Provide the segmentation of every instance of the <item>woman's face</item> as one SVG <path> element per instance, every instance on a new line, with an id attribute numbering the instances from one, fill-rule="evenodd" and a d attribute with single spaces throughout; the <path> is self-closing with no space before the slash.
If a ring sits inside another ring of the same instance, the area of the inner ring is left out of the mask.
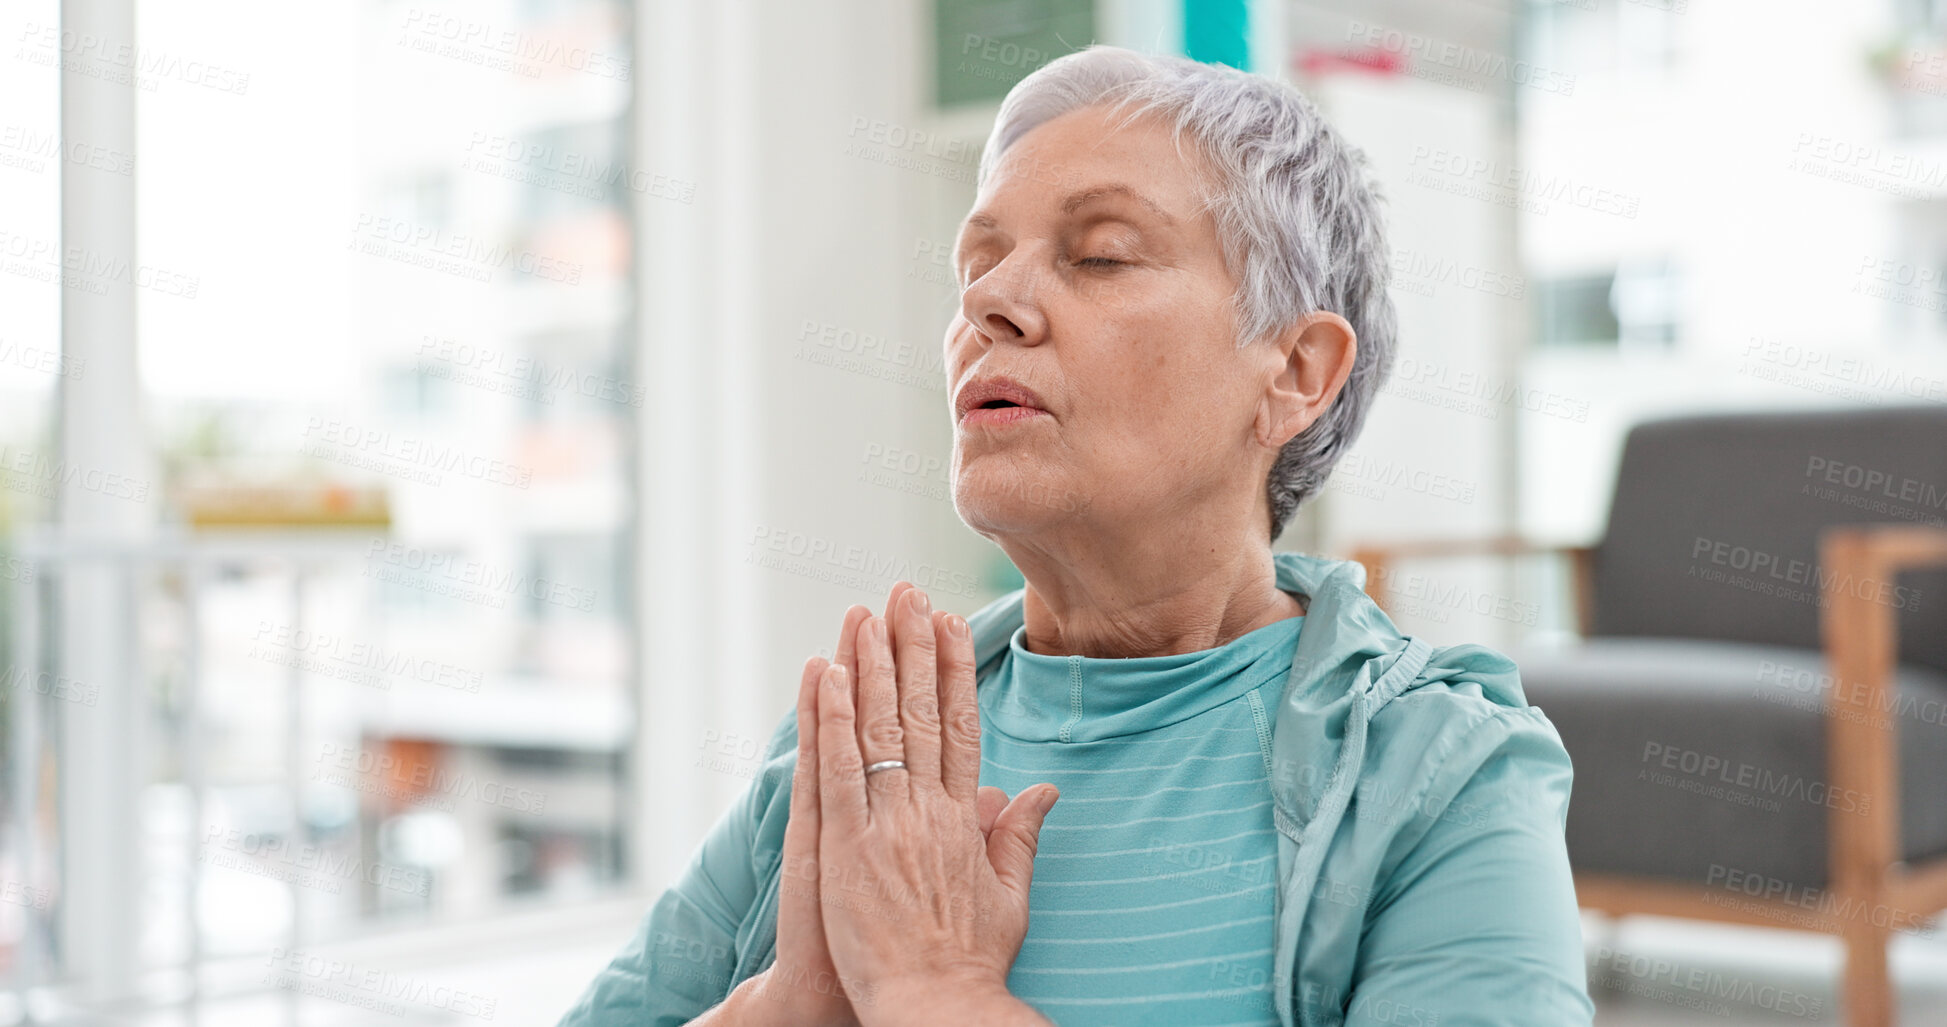
<path id="1" fill-rule="evenodd" d="M 1187 141 L 1180 154 L 1166 123 L 1146 117 L 1113 132 L 1104 107 L 1073 111 L 1031 130 L 1006 151 L 962 225 L 954 255 L 963 297 L 945 340 L 945 363 L 955 422 L 953 481 L 956 509 L 972 528 L 986 536 L 1025 534 L 1064 525 L 1108 529 L 1190 514 L 1263 518 L 1260 495 L 1276 450 L 1255 439 L 1266 387 L 1284 363 L 1275 346 L 1236 347 L 1233 306 L 1236 283 L 1225 267 L 1214 217 L 1201 209 L 1202 159 Z M 965 403 L 1007 399 L 1006 389 L 985 389 L 997 377 L 1030 389 L 1043 411 L 997 408 L 961 413 Z"/>

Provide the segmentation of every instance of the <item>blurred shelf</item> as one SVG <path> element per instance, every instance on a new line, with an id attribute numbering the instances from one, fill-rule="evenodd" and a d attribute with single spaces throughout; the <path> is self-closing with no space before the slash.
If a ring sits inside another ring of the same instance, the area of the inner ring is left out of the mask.
<path id="1" fill-rule="evenodd" d="M 18 557 L 49 562 L 106 559 L 131 560 L 144 562 L 241 563 L 290 559 L 341 559 L 370 551 L 374 542 L 390 539 L 389 531 L 368 526 L 348 526 L 305 529 L 240 527 L 194 531 L 171 527 L 158 528 L 144 535 L 82 535 L 23 528 L 14 535 L 13 550 Z"/>
<path id="2" fill-rule="evenodd" d="M 598 753 L 619 753 L 628 746 L 634 719 L 621 686 L 578 680 L 557 680 L 507 675 L 486 677 L 479 693 L 429 688 L 391 692 L 385 705 L 362 717 L 362 732 L 369 736 L 419 739 L 457 744 L 525 749 L 554 749 Z"/>

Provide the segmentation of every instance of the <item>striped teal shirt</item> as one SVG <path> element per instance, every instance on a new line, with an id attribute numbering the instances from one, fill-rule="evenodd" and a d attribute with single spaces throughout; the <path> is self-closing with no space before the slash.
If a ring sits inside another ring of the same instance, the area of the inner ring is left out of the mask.
<path id="1" fill-rule="evenodd" d="M 1272 989 L 1277 861 L 1269 782 L 1271 727 L 1304 618 L 1300 615 L 1257 629 L 1220 648 L 1172 656 L 1116 659 L 1040 655 L 1025 650 L 1025 627 L 1016 630 L 996 674 L 978 690 L 982 719 L 982 784 L 999 786 L 1011 796 L 1040 781 L 1053 782 L 1062 794 L 1041 831 L 1030 899 L 1030 929 L 1008 980 L 1010 991 L 1060 1025 L 1206 1024 L 1277 1025 Z"/>

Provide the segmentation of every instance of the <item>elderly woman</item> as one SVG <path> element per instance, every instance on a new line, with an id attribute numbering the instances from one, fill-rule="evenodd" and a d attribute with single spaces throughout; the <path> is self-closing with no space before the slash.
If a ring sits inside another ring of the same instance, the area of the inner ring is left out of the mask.
<path id="1" fill-rule="evenodd" d="M 1273 541 L 1356 436 L 1394 355 L 1386 246 L 1362 160 L 1294 89 L 1226 68 L 1097 47 L 1056 60 L 1019 83 L 1003 103 L 955 249 L 961 303 L 944 341 L 955 431 L 952 489 L 959 516 L 1013 559 L 1026 585 L 962 621 L 901 582 L 879 616 L 859 606 L 846 612 L 832 660 L 811 659 L 758 778 L 562 1024 L 1144 1024 L 1571 1025 L 1591 1022 L 1576 904 L 1563 838 L 1571 765 L 1551 723 L 1525 701 L 1511 661 L 1476 644 L 1436 648 L 1402 634 L 1365 595 L 1359 566 L 1271 549 Z"/>

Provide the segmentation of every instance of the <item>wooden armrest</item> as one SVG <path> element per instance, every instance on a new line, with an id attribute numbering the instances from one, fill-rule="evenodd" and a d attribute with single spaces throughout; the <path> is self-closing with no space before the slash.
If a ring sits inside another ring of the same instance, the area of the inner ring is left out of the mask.
<path id="1" fill-rule="evenodd" d="M 1395 560 L 1479 555 L 1510 556 L 1541 554 L 1565 555 L 1571 558 L 1577 629 L 1583 636 L 1588 633 L 1593 611 L 1593 559 L 1596 547 L 1592 544 L 1545 543 L 1517 536 L 1490 536 L 1486 537 L 1412 540 L 1393 543 L 1361 543 L 1352 547 L 1350 558 L 1362 564 L 1367 570 L 1367 593 L 1384 610 L 1387 605 L 1387 596 L 1392 564 Z"/>
<path id="2" fill-rule="evenodd" d="M 1925 524 L 1872 523 L 1838 525 L 1826 529 L 1821 536 L 1821 560 L 1827 562 L 1840 561 L 1852 564 L 1862 571 L 1870 570 L 1889 575 L 1895 571 L 1947 564 L 1947 526 Z"/>
<path id="3" fill-rule="evenodd" d="M 1359 543 L 1352 547 L 1352 558 L 1365 564 L 1365 556 L 1369 555 L 1383 561 L 1406 558 L 1467 556 L 1472 555 L 1521 555 L 1539 553 L 1558 553 L 1572 555 L 1578 551 L 1591 550 L 1594 546 L 1557 543 L 1545 543 L 1517 536 L 1486 536 L 1484 537 L 1410 540 L 1392 543 Z"/>
<path id="4" fill-rule="evenodd" d="M 1830 680 L 1826 697 L 1827 767 L 1831 790 L 1846 801 L 1830 806 L 1828 843 L 1832 887 L 1842 895 L 1882 897 L 1897 886 L 1899 899 L 1931 911 L 1947 900 L 1936 879 L 1931 885 L 1895 869 L 1903 854 L 1899 836 L 1898 721 L 1894 676 L 1898 663 L 1898 615 L 1912 596 L 1895 581 L 1898 571 L 1947 564 L 1947 527 L 1918 524 L 1876 523 L 1828 527 L 1819 538 L 1821 593 L 1820 627 Z M 1848 924 L 1847 931 L 1864 932 L 1867 928 Z"/>

